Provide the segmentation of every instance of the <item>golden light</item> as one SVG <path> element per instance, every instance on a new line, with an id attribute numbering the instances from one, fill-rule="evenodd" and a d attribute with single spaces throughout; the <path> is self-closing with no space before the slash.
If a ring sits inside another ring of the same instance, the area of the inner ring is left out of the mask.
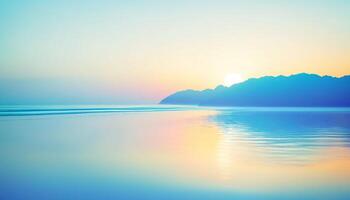
<path id="1" fill-rule="evenodd" d="M 228 87 L 233 85 L 244 81 L 245 80 L 242 75 L 235 73 L 231 73 L 233 74 L 229 74 L 225 76 L 223 84 L 224 86 Z"/>

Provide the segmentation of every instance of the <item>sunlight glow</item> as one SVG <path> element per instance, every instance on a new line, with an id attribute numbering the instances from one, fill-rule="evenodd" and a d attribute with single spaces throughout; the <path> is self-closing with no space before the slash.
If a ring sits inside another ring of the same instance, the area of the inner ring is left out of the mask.
<path id="1" fill-rule="evenodd" d="M 233 85 L 244 81 L 245 80 L 242 76 L 242 75 L 235 73 L 236 74 L 231 73 L 233 74 L 229 74 L 225 76 L 223 84 L 224 86 L 228 87 Z"/>

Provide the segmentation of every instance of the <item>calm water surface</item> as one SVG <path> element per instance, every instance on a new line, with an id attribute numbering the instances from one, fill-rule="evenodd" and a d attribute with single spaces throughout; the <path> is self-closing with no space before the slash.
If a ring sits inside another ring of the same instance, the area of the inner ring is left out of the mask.
<path id="1" fill-rule="evenodd" d="M 0 111 L 0 199 L 348 199 L 350 193 L 350 109 L 344 108 L 215 108 L 168 106 L 7 106 L 1 106 Z"/>

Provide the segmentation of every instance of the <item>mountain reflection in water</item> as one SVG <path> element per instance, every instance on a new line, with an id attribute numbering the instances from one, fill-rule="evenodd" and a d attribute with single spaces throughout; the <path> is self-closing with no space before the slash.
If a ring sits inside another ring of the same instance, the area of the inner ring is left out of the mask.
<path id="1" fill-rule="evenodd" d="M 289 199 L 345 199 L 349 195 L 350 179 L 350 110 L 343 108 L 221 108 L 156 106 L 130 107 L 82 107 L 76 108 L 59 107 L 31 108 L 7 108 L 0 111 L 0 155 L 2 159 L 0 174 L 1 197 L 8 199 L 63 199 L 69 198 L 92 199 L 110 198 L 127 199 L 218 199 Z"/>

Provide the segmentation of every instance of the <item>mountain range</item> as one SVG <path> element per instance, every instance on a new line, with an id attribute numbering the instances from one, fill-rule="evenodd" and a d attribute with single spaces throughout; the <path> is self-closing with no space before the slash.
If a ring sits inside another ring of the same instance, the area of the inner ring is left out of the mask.
<path id="1" fill-rule="evenodd" d="M 200 91 L 194 90 L 186 90 L 177 92 L 161 100 L 160 104 L 200 105 L 201 106 L 283 106 L 290 107 L 294 106 L 301 107 L 346 107 L 350 106 L 350 75 L 344 76 L 339 78 L 330 76 L 322 76 L 314 74 L 301 73 L 288 76 L 266 76 L 259 78 L 252 78 L 240 83 L 227 87 L 220 85 L 213 89 L 208 89 Z"/>

